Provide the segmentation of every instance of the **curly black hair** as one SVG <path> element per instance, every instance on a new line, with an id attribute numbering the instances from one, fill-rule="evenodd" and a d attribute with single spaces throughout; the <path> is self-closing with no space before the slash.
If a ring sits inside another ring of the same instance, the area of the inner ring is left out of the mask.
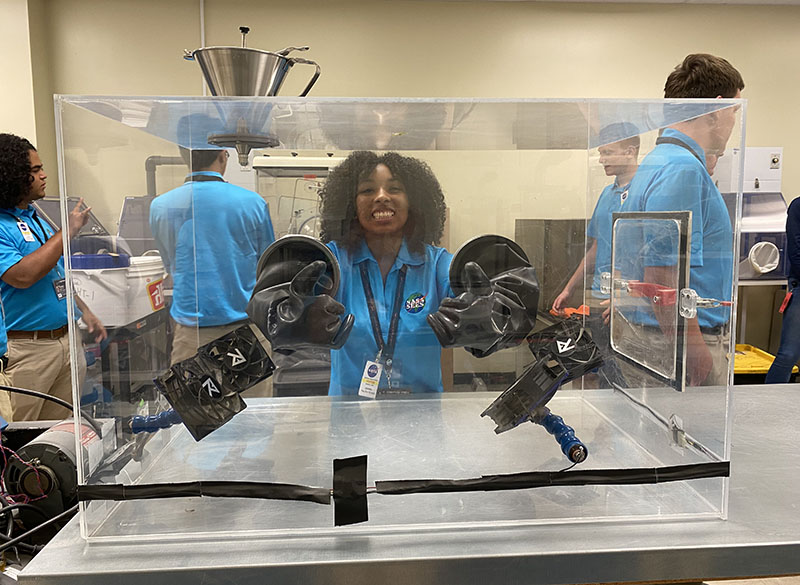
<path id="1" fill-rule="evenodd" d="M 389 152 L 379 155 L 371 151 L 356 151 L 347 157 L 342 163 L 332 170 L 320 194 L 322 223 L 320 238 L 323 242 L 335 241 L 351 252 L 363 241 L 364 234 L 356 215 L 356 195 L 359 182 L 367 178 L 380 163 L 388 167 L 394 177 L 403 183 L 409 203 L 409 216 L 405 228 L 405 238 L 410 251 L 422 254 L 425 244 L 437 244 L 443 235 L 446 209 L 444 195 L 437 179 L 426 162 L 394 152 Z"/>
<path id="2" fill-rule="evenodd" d="M 9 209 L 15 207 L 22 199 L 28 195 L 33 179 L 31 172 L 29 151 L 37 149 L 26 139 L 12 134 L 0 133 L 0 208 Z"/>

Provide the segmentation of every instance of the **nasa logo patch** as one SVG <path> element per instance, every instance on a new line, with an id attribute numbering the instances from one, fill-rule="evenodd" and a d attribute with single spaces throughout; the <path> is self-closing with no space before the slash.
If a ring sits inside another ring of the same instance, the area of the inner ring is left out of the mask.
<path id="1" fill-rule="evenodd" d="M 426 296 L 421 293 L 417 292 L 412 294 L 405 300 L 405 308 L 407 312 L 412 313 L 419 313 L 425 307 L 426 303 Z"/>

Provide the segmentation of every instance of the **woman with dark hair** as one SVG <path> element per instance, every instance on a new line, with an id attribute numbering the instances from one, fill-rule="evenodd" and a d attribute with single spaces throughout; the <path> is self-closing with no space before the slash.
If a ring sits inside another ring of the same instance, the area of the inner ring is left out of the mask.
<path id="1" fill-rule="evenodd" d="M 341 282 L 336 298 L 355 318 L 353 329 L 342 349 L 333 352 L 329 395 L 360 394 L 373 397 L 378 389 L 384 393 L 442 392 L 442 383 L 440 364 L 441 346 L 426 320 L 428 314 L 436 312 L 442 299 L 452 295 L 448 275 L 452 255 L 436 245 L 442 236 L 445 218 L 444 195 L 437 179 L 425 162 L 392 152 L 381 154 L 358 150 L 331 172 L 321 193 L 322 239 L 332 251 L 340 264 Z"/>

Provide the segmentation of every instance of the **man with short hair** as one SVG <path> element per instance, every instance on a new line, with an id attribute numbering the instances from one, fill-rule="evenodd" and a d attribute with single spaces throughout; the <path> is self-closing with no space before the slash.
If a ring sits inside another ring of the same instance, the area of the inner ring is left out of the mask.
<path id="1" fill-rule="evenodd" d="M 711 111 L 665 128 L 654 148 L 643 160 L 631 183 L 629 194 L 630 211 L 691 211 L 691 260 L 689 286 L 702 298 L 730 301 L 732 289 L 733 235 L 727 208 L 710 175 L 709 164 L 723 154 L 735 124 L 737 105 Z M 699 308 L 696 318 L 687 320 L 687 382 L 691 385 L 725 384 L 728 368 L 724 345 L 730 320 L 729 307 Z M 665 98 L 740 98 L 744 83 L 741 74 L 725 59 L 707 54 L 690 54 L 669 75 L 664 88 Z M 635 275 L 645 282 L 671 286 L 675 273 L 674 253 L 665 251 L 659 242 L 645 237 L 639 259 L 641 274 Z M 669 329 L 658 306 L 653 304 L 653 312 L 638 314 L 639 325 Z M 696 111 L 696 107 L 683 104 L 666 104 L 666 110 L 686 108 Z"/>
<path id="2" fill-rule="evenodd" d="M 182 185 L 155 198 L 150 209 L 150 226 L 166 269 L 173 279 L 173 295 L 170 313 L 175 323 L 171 359 L 172 364 L 194 355 L 199 347 L 223 335 L 247 322 L 246 308 L 256 282 L 256 268 L 259 257 L 275 239 L 267 203 L 256 193 L 223 181 L 229 155 L 226 150 L 212 147 L 207 141 L 208 136 L 221 130 L 219 121 L 203 114 L 193 114 L 180 119 L 178 126 L 179 141 L 200 147 L 180 150 L 191 171 Z"/>
<path id="3" fill-rule="evenodd" d="M 38 218 L 32 203 L 44 197 L 47 176 L 38 153 L 29 140 L 10 134 L 0 134 L 0 292 L 5 313 L 8 342 L 8 375 L 13 386 L 36 390 L 72 402 L 71 368 L 67 321 L 67 292 L 64 267 L 62 229 L 54 233 L 49 226 Z M 51 402 L 15 393 L 10 396 L 14 420 L 60 419 L 70 415 L 63 407 Z M 80 298 L 75 295 L 76 311 L 98 342 L 106 337 L 105 328 Z M 70 237 L 76 235 L 87 221 L 90 208 L 81 209 L 83 202 L 82 198 L 63 223 Z M 82 380 L 86 367 L 85 358 L 82 351 L 73 357 Z"/>
<path id="4" fill-rule="evenodd" d="M 606 176 L 614 177 L 614 182 L 604 188 L 596 204 L 587 229 L 587 253 L 555 300 L 552 307 L 558 314 L 565 309 L 577 286 L 584 281 L 585 275 L 592 275 L 591 288 L 583 300 L 590 309 L 590 315 L 585 322 L 591 333 L 593 340 L 604 356 L 604 364 L 598 371 L 600 378 L 606 386 L 625 384 L 618 366 L 610 354 L 610 345 L 607 317 L 608 294 L 601 292 L 602 273 L 611 273 L 611 253 L 612 213 L 626 210 L 630 182 L 637 170 L 640 145 L 639 129 L 631 123 L 617 122 L 602 128 L 598 137 L 599 163 L 603 166 Z"/>
<path id="5" fill-rule="evenodd" d="M 602 273 L 611 271 L 611 236 L 612 214 L 625 209 L 630 182 L 637 170 L 640 145 L 640 138 L 636 127 L 628 123 L 614 123 L 602 129 L 599 135 L 599 163 L 603 166 L 606 176 L 614 176 L 614 182 L 604 188 L 596 204 L 587 229 L 587 253 L 572 275 L 562 291 L 553 302 L 553 309 L 557 312 L 562 311 L 566 306 L 577 285 L 582 282 L 585 274 L 593 274 L 591 290 L 594 299 L 607 299 L 609 295 L 601 293 L 600 289 Z"/>

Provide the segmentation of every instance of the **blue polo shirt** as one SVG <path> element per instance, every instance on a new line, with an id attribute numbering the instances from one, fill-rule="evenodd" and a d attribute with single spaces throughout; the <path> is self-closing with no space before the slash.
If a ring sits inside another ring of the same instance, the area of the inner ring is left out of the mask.
<path id="1" fill-rule="evenodd" d="M 59 300 L 54 287 L 54 282 L 65 278 L 63 258 L 60 258 L 56 266 L 42 278 L 31 286 L 24 289 L 16 288 L 0 280 L 0 292 L 5 313 L 5 326 L 7 330 L 19 330 L 28 331 L 57 329 L 67 324 L 67 305 L 66 298 Z M 37 250 L 52 236 L 53 232 L 47 224 L 35 217 L 35 212 L 32 205 L 23 210 L 17 208 L 7 209 L 0 209 L 0 276 L 26 256 Z M 23 222 L 34 236 L 31 241 L 26 241 L 22 233 L 21 226 L 19 222 Z"/>
<path id="2" fill-rule="evenodd" d="M 219 326 L 247 319 L 245 310 L 256 281 L 256 267 L 260 255 L 275 240 L 267 203 L 256 193 L 224 181 L 218 172 L 196 172 L 189 175 L 188 182 L 173 190 L 156 197 L 150 207 L 150 226 L 165 267 L 173 279 L 173 301 L 169 312 L 176 322 L 188 326 Z M 190 180 L 199 176 L 206 176 L 213 180 Z"/>
<path id="3" fill-rule="evenodd" d="M 629 185 L 620 186 L 616 181 L 614 183 L 605 187 L 598 200 L 587 229 L 587 236 L 593 238 L 597 244 L 592 288 L 594 296 L 598 298 L 608 298 L 608 294 L 601 294 L 601 273 L 606 272 L 611 272 L 611 246 L 612 214 L 623 210 L 627 201 Z"/>
<path id="4" fill-rule="evenodd" d="M 402 291 L 398 330 L 391 377 L 391 387 L 418 392 L 443 392 L 441 373 L 441 346 L 426 320 L 427 315 L 436 312 L 442 299 L 452 295 L 448 276 L 452 255 L 443 248 L 426 245 L 422 255 L 412 254 L 404 241 L 384 285 L 378 264 L 364 241 L 352 255 L 334 242 L 327 244 L 339 261 L 341 272 L 341 283 L 336 297 L 355 318 L 353 329 L 344 346 L 331 352 L 332 367 L 329 395 L 357 395 L 366 362 L 377 358 L 378 348 L 373 332 L 359 265 L 366 262 L 369 281 L 375 298 L 383 339 L 387 339 L 400 270 L 404 264 L 408 266 L 405 284 Z M 383 373 L 379 388 L 387 388 L 387 375 Z"/>
<path id="5" fill-rule="evenodd" d="M 670 143 L 659 144 L 645 157 L 631 183 L 626 211 L 691 211 L 691 259 L 689 285 L 700 297 L 730 301 L 732 292 L 733 252 L 733 233 L 728 212 L 722 196 L 706 169 L 704 152 L 697 142 L 677 130 L 666 128 L 661 136 L 678 139 L 690 148 Z M 637 254 L 634 278 L 642 279 L 645 266 L 676 266 L 676 231 L 655 230 L 648 222 L 642 231 L 642 242 L 625 242 L 624 249 Z M 729 306 L 710 309 L 698 308 L 698 320 L 701 327 L 713 327 L 727 323 L 730 317 Z M 652 312 L 642 312 L 637 320 L 645 324 L 658 325 Z"/>

